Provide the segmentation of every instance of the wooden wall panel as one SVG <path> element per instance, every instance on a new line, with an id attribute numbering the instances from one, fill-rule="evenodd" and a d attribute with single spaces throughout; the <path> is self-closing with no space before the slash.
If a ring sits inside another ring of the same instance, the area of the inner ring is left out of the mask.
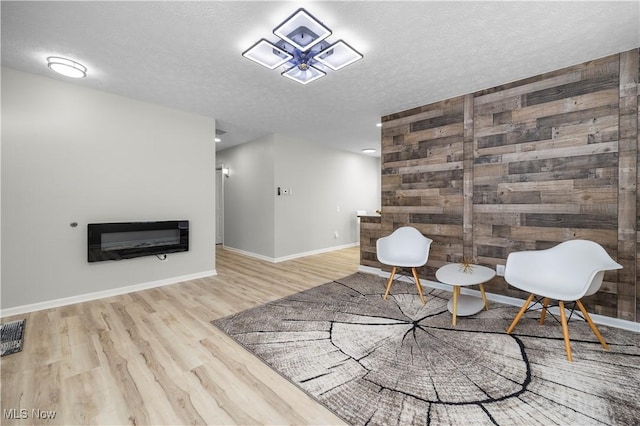
<path id="1" fill-rule="evenodd" d="M 544 249 L 570 239 L 582 238 L 597 241 L 624 266 L 623 270 L 606 273 L 602 291 L 584 300 L 591 311 L 603 315 L 639 322 L 640 305 L 637 272 L 640 267 L 640 199 L 639 195 L 640 141 L 638 126 L 640 114 L 638 80 L 640 73 L 639 50 L 629 51 L 471 94 L 382 117 L 382 212 L 380 235 L 387 235 L 399 226 L 412 225 L 434 240 L 428 265 L 420 274 L 433 280 L 435 270 L 444 264 L 470 256 L 478 263 L 492 267 L 505 263 L 509 253 L 520 250 Z M 502 278 L 497 277 L 486 286 L 490 292 L 523 298 L 522 293 L 506 284 Z"/>
<path id="2" fill-rule="evenodd" d="M 465 173 L 464 166 L 464 104 L 464 97 L 460 97 L 383 118 L 382 143 L 382 200 L 383 212 L 381 224 L 382 235 L 387 235 L 400 226 L 411 225 L 435 241 L 431 249 L 428 265 L 419 272 L 430 279 L 435 279 L 435 270 L 446 263 L 459 260 L 463 252 L 463 215 L 464 203 L 463 190 Z"/>
<path id="3" fill-rule="evenodd" d="M 617 256 L 618 242 L 617 230 L 618 218 L 618 154 L 619 78 L 618 55 L 588 66 L 580 66 L 540 77 L 509 89 L 508 95 L 496 99 L 496 93 L 476 95 L 474 101 L 474 174 L 483 175 L 474 184 L 474 256 L 480 263 L 493 266 L 504 262 L 510 252 L 548 248 L 560 242 L 579 236 L 602 243 L 613 256 Z M 613 316 L 617 315 L 616 299 L 607 298 L 591 303 L 591 311 Z M 525 296 L 497 278 L 488 286 L 491 290 L 518 297 Z M 498 163 L 504 167 L 491 173 L 485 168 Z M 614 272 L 607 279 L 617 279 Z"/>
<path id="4" fill-rule="evenodd" d="M 618 200 L 618 261 L 624 268 L 618 273 L 617 298 L 617 316 L 624 319 L 640 321 L 638 317 L 636 295 L 637 239 L 636 235 L 637 225 L 637 197 L 638 129 L 638 74 L 639 62 L 638 49 L 620 54 L 619 111 L 619 177 Z"/>
<path id="5" fill-rule="evenodd" d="M 381 267 L 376 256 L 376 242 L 380 235 L 381 221 L 380 217 L 370 216 L 362 216 L 360 219 L 360 264 L 365 266 L 376 267 Z"/>

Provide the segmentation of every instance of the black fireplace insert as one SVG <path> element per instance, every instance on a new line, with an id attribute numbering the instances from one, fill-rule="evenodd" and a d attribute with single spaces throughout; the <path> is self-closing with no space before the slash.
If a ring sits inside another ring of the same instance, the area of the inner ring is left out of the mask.
<path id="1" fill-rule="evenodd" d="M 189 251 L 189 221 L 185 220 L 175 221 L 125 222 L 117 223 L 98 223 L 88 224 L 88 262 L 95 262 L 111 260 L 117 260 L 154 255 L 160 256 L 170 253 Z"/>

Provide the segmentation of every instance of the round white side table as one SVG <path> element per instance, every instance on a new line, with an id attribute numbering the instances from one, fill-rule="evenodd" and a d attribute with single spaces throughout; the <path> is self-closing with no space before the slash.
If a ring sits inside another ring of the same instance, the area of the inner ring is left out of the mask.
<path id="1" fill-rule="evenodd" d="M 466 272 L 461 264 L 457 263 L 451 263 L 443 266 L 436 271 L 436 278 L 442 283 L 453 286 L 453 297 L 448 303 L 448 308 L 452 315 L 452 325 L 456 325 L 457 316 L 467 316 L 475 314 L 482 310 L 483 306 L 488 311 L 488 305 L 483 286 L 484 283 L 492 279 L 496 274 L 494 270 L 480 265 L 470 265 Z M 460 286 L 479 285 L 482 299 L 473 296 L 460 294 Z"/>

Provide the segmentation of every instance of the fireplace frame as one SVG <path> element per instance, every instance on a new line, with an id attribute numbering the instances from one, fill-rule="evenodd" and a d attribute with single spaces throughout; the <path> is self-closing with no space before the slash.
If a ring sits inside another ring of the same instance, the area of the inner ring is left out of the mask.
<path id="1" fill-rule="evenodd" d="M 89 263 L 113 260 L 119 260 L 147 256 L 159 256 L 171 253 L 184 252 L 189 251 L 189 220 L 173 220 L 170 221 L 118 222 L 106 223 L 91 223 L 87 225 L 87 258 Z"/>

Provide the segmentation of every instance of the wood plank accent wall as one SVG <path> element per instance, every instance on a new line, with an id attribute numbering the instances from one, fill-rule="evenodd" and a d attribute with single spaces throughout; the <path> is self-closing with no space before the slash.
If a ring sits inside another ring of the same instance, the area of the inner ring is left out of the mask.
<path id="1" fill-rule="evenodd" d="M 490 267 L 505 263 L 509 252 L 547 248 L 567 240 L 580 238 L 598 241 L 625 269 L 607 273 L 600 292 L 584 300 L 591 312 L 640 323 L 640 289 L 637 284 L 637 272 L 640 267 L 640 198 L 637 191 L 640 186 L 640 137 L 637 130 L 640 117 L 638 81 L 640 66 L 639 49 L 629 51 L 493 88 L 382 117 L 382 217 L 378 236 L 387 235 L 400 226 L 412 225 L 434 240 L 428 264 L 419 273 L 428 279 L 435 280 L 435 270 L 444 264 L 467 257 Z M 489 292 L 523 298 L 524 294 L 510 286 L 499 276 L 486 285 Z M 368 250 L 367 265 L 384 268 Z M 368 234 L 368 244 L 375 246 L 375 236 Z"/>
<path id="2" fill-rule="evenodd" d="M 376 251 L 376 241 L 381 235 L 381 217 L 377 216 L 361 216 L 360 219 L 360 265 L 375 267 L 379 267 L 380 264 L 377 262 Z"/>
<path id="3" fill-rule="evenodd" d="M 638 49 L 620 54 L 619 109 L 619 147 L 618 230 L 618 262 L 622 264 L 624 268 L 618 272 L 618 289 L 617 306 L 618 316 L 626 319 L 625 313 L 635 311 L 636 321 L 640 322 L 637 296 L 638 291 L 636 282 L 638 266 L 637 235 L 638 210 L 637 199 L 638 188 L 637 184 L 638 172 L 638 93 L 639 61 Z"/>
<path id="4" fill-rule="evenodd" d="M 419 273 L 434 279 L 435 270 L 440 266 L 461 259 L 464 248 L 464 183 L 465 179 L 464 156 L 465 138 L 464 117 L 465 97 L 459 97 L 383 118 L 382 137 L 382 173 L 381 186 L 382 214 L 381 229 L 382 235 L 387 235 L 400 226 L 410 224 L 433 240 L 428 263 Z"/>

